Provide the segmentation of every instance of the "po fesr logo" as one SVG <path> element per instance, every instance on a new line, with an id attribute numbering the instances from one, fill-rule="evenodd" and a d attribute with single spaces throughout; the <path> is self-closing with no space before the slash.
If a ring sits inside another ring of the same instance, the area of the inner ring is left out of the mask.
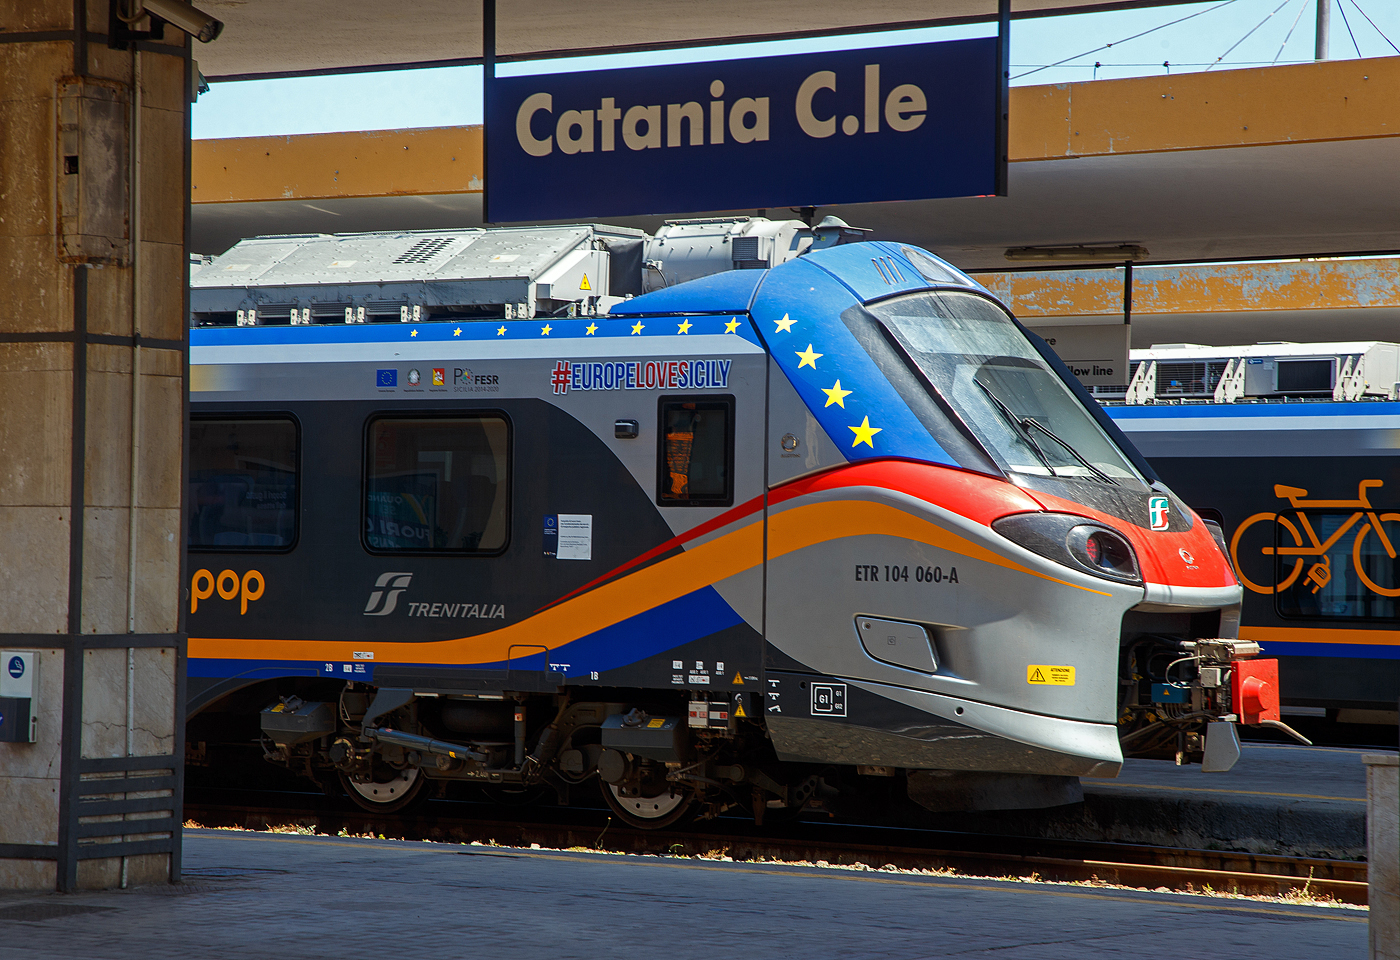
<path id="1" fill-rule="evenodd" d="M 209 569 L 199 569 L 192 576 L 190 591 L 190 613 L 195 613 L 201 600 L 211 599 L 216 593 L 222 599 L 228 601 L 238 599 L 240 603 L 240 615 L 246 614 L 250 603 L 259 599 L 264 594 L 265 580 L 259 571 L 250 569 L 241 576 L 231 569 L 226 569 L 215 575 Z"/>

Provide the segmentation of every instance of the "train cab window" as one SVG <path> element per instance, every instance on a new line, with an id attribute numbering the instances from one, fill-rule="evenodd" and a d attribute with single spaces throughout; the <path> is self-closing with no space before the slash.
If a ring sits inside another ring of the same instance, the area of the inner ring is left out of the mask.
<path id="1" fill-rule="evenodd" d="M 509 532 L 509 425 L 504 418 L 495 414 L 449 417 L 381 418 L 371 421 L 367 433 L 364 531 L 365 546 L 375 553 L 496 554 L 505 549 Z"/>
<path id="2" fill-rule="evenodd" d="M 925 377 L 928 388 L 937 391 L 1003 470 L 1034 476 L 1141 485 L 1140 476 L 1129 460 L 1028 340 L 1008 314 L 987 299 L 969 293 L 943 291 L 894 298 L 869 307 Z"/>
<path id="3" fill-rule="evenodd" d="M 729 506 L 733 500 L 734 397 L 707 397 L 700 398 L 661 398 L 659 408 L 658 504 L 673 506 Z"/>
<path id="4" fill-rule="evenodd" d="M 188 546 L 195 550 L 238 551 L 280 551 L 292 548 L 297 536 L 298 473 L 298 428 L 291 418 L 264 419 L 195 419 L 190 423 L 189 474 L 186 502 Z"/>

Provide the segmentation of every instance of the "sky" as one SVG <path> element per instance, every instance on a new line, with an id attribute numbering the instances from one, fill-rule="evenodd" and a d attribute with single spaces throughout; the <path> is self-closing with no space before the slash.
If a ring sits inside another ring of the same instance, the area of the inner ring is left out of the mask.
<path id="1" fill-rule="evenodd" d="M 1012 85 L 1039 84 L 1226 69 L 1313 60 L 1317 0 L 1210 0 L 1158 8 L 1015 20 L 1012 27 Z M 290 79 L 214 83 L 192 110 L 193 136 L 198 139 L 476 124 L 482 119 L 480 67 L 454 67 Z M 872 47 L 988 35 L 989 27 L 975 26 L 867 34 L 848 37 L 721 46 L 698 49 L 501 65 L 497 73 L 503 76 Z M 1396 55 L 1400 46 L 1400 0 L 1332 0 L 1331 59 Z"/>

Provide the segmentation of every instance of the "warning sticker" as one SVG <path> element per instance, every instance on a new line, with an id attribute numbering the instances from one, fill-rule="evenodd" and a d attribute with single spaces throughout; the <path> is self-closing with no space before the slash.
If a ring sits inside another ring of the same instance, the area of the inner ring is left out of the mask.
<path id="1" fill-rule="evenodd" d="M 665 721 L 664 719 L 653 718 L 648 723 L 648 729 L 658 729 L 664 727 Z"/>
<path id="2" fill-rule="evenodd" d="M 1033 664 L 1027 666 L 1027 682 L 1031 684 L 1060 685 L 1075 686 L 1075 667 L 1066 665 L 1037 665 Z"/>
<path id="3" fill-rule="evenodd" d="M 735 685 L 744 685 L 745 682 L 740 672 L 736 671 L 735 677 L 731 682 Z"/>
<path id="4" fill-rule="evenodd" d="M 579 289 L 583 291 L 590 291 L 592 289 L 586 274 L 584 273 Z"/>

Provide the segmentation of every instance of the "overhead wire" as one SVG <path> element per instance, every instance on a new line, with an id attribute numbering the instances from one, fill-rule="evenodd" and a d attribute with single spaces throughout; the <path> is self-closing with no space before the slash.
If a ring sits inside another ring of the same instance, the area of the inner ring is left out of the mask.
<path id="1" fill-rule="evenodd" d="M 1064 65 L 1081 58 L 1148 35 L 1157 31 L 1192 19 L 1233 3 L 1238 0 L 1224 0 L 1207 9 L 1199 11 L 1128 37 L 1121 40 L 1102 45 L 1080 54 L 1069 57 L 1051 64 L 1039 66 L 1034 69 L 1018 75 L 1010 79 L 1018 79 L 1048 69 Z"/>
<path id="2" fill-rule="evenodd" d="M 1140 63 L 1132 62 L 1097 63 L 1099 69 L 1118 68 L 1140 68 L 1169 66 L 1174 67 L 1206 67 L 1217 61 L 1192 62 L 1188 61 L 1171 61 L 1167 62 L 1156 61 Z M 1259 66 L 1280 64 L 1289 65 L 1311 63 L 1315 62 L 1314 57 L 1303 59 L 1280 61 L 1233 61 L 1234 66 Z M 1089 63 L 1087 64 L 1056 64 L 1048 65 L 1026 64 L 1015 64 L 1014 67 L 1043 67 L 1056 66 L 1062 69 L 1078 69 L 1093 70 L 1097 64 Z"/>
<path id="3" fill-rule="evenodd" d="M 1388 45 L 1400 55 L 1400 50 L 1379 27 L 1360 6 L 1358 0 L 1352 0 L 1353 5 L 1356 9 L 1376 31 Z"/>
<path id="4" fill-rule="evenodd" d="M 1276 64 L 1280 58 L 1285 48 L 1297 26 L 1300 21 L 1303 14 L 1307 7 L 1308 0 L 1301 0 L 1297 14 L 1272 62 Z"/>
<path id="5" fill-rule="evenodd" d="M 1339 0 L 1337 8 L 1341 14 L 1348 33 L 1352 41 L 1359 60 L 1362 56 L 1357 41 L 1345 12 L 1345 4 Z"/>
<path id="6" fill-rule="evenodd" d="M 1224 0 L 1210 7 L 1167 22 L 1124 38 L 1049 64 L 1014 64 L 1018 68 L 1029 68 L 1011 78 L 1015 80 L 1052 68 L 1093 70 L 1095 78 L 1101 68 L 1140 68 L 1162 66 L 1170 71 L 1170 67 L 1203 67 L 1208 71 L 1222 62 L 1237 48 L 1294 0 L 1284 0 L 1219 57 L 1208 63 L 1177 62 L 1147 63 L 1106 63 L 1099 61 L 1088 64 L 1077 64 L 1072 61 L 1115 47 L 1209 13 L 1236 2 L 1236 0 Z M 1234 66 L 1277 65 L 1308 6 L 1309 0 L 1299 0 L 1298 12 L 1273 59 L 1269 61 L 1239 61 Z M 1395 52 L 1400 55 L 1400 49 L 1364 10 L 1357 0 L 1350 0 L 1352 5 Z M 1358 42 L 1345 11 L 1346 0 L 1337 0 L 1337 7 L 1340 12 L 1358 58 L 1362 57 Z M 1305 60 L 1281 61 L 1285 64 L 1314 62 L 1311 57 Z"/>
<path id="7" fill-rule="evenodd" d="M 1285 0 L 1280 4 L 1219 57 L 1211 65 L 1206 68 L 1207 72 L 1219 63 L 1259 29 L 1270 19 L 1287 5 L 1290 0 Z"/>

